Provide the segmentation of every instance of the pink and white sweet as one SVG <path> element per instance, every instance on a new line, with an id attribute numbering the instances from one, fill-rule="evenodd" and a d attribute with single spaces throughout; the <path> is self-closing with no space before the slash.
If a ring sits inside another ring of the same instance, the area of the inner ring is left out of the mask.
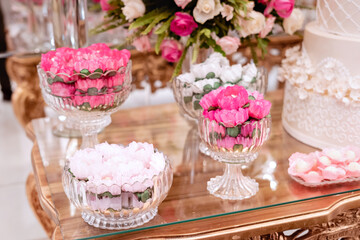
<path id="1" fill-rule="evenodd" d="M 153 178 L 163 172 L 166 166 L 166 158 L 163 153 L 156 151 L 152 144 L 132 142 L 126 147 L 113 144 L 104 143 L 96 145 L 95 148 L 89 148 L 77 151 L 69 160 L 68 169 L 66 173 L 70 173 L 72 177 L 86 185 L 86 196 L 90 209 L 103 211 L 108 210 L 118 210 L 125 209 L 142 208 L 147 201 L 151 201 L 154 194 L 154 182 Z"/>
<path id="2" fill-rule="evenodd" d="M 203 122 L 203 128 L 206 129 L 204 136 L 206 142 L 211 143 L 216 143 L 218 147 L 230 151 L 242 150 L 244 148 L 249 148 L 255 145 L 258 146 L 262 145 L 266 138 L 263 131 L 268 130 L 263 128 L 261 123 L 262 119 L 270 117 L 270 113 L 271 103 L 267 100 L 264 99 L 263 95 L 255 91 L 253 92 L 247 91 L 243 86 L 233 85 L 235 86 L 221 87 L 207 94 L 201 99 L 200 104 L 203 109 L 203 117 L 208 120 Z"/>
<path id="3" fill-rule="evenodd" d="M 303 182 L 313 184 L 328 183 L 340 181 L 349 178 L 356 178 L 360 177 L 360 148 L 352 146 L 348 146 L 340 149 L 324 149 L 322 152 L 318 151 L 307 154 L 299 153 L 298 152 L 291 155 L 289 159 L 289 164 L 288 173 L 293 177 L 300 178 Z"/>
<path id="4" fill-rule="evenodd" d="M 54 51 L 50 51 L 42 55 L 41 59 L 40 68 L 45 72 L 46 76 L 47 85 L 51 94 L 57 97 L 70 98 L 74 106 L 84 110 L 102 109 L 112 107 L 114 95 L 118 92 L 122 90 L 125 78 L 125 70 L 128 64 L 130 57 L 130 52 L 127 50 L 110 49 L 106 44 L 98 43 L 85 48 L 76 49 L 68 48 L 59 48 Z"/>

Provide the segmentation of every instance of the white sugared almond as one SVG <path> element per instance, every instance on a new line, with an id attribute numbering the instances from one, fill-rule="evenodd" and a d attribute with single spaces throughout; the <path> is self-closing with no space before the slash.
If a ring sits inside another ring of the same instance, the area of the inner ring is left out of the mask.
<path id="1" fill-rule="evenodd" d="M 346 152 L 346 158 L 350 161 L 354 161 L 356 157 L 356 156 L 355 152 L 349 150 L 349 151 Z"/>
<path id="2" fill-rule="evenodd" d="M 319 162 L 325 166 L 327 166 L 331 165 L 331 160 L 326 156 L 322 156 L 319 158 Z"/>

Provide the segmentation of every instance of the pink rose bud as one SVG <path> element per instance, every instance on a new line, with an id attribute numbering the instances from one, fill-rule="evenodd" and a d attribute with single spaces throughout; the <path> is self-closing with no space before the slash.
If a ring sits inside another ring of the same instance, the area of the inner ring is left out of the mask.
<path id="1" fill-rule="evenodd" d="M 265 26 L 261 31 L 259 35 L 261 38 L 265 38 L 271 31 L 273 29 L 274 23 L 276 19 L 274 16 L 270 15 L 269 15 L 266 21 Z"/>
<path id="2" fill-rule="evenodd" d="M 108 3 L 110 0 L 100 0 L 100 4 L 103 11 L 107 11 L 112 10 L 115 8 Z"/>
<path id="3" fill-rule="evenodd" d="M 240 41 L 239 38 L 227 36 L 223 37 L 218 40 L 217 39 L 217 43 L 222 49 L 225 53 L 227 55 L 229 55 L 235 53 L 240 45 Z"/>
<path id="4" fill-rule="evenodd" d="M 288 18 L 291 14 L 294 7 L 295 1 L 296 0 L 274 0 L 273 2 L 273 6 L 276 11 L 280 17 L 284 18 Z"/>
<path id="5" fill-rule="evenodd" d="M 174 0 L 174 1 L 177 6 L 182 8 L 183 10 L 185 8 L 187 4 L 191 2 L 193 0 Z"/>
<path id="6" fill-rule="evenodd" d="M 182 54 L 183 50 L 182 46 L 178 41 L 174 40 L 165 40 L 161 43 L 160 48 L 162 52 L 162 57 L 168 61 L 171 62 L 177 62 L 180 58 Z"/>
<path id="7" fill-rule="evenodd" d="M 136 49 L 137 50 L 141 52 L 147 52 L 151 50 L 151 46 L 149 38 L 147 35 L 145 35 L 135 39 L 132 44 Z"/>
<path id="8" fill-rule="evenodd" d="M 198 26 L 195 22 L 193 18 L 190 14 L 181 12 L 177 12 L 176 14 L 175 12 L 175 17 L 172 21 L 170 26 L 170 30 L 179 36 L 186 36 L 190 35 L 193 31 L 193 30 L 197 28 Z"/>
<path id="9" fill-rule="evenodd" d="M 229 127 L 231 128 L 243 123 L 249 118 L 247 109 L 243 109 L 241 108 L 238 110 L 234 109 L 230 110 L 224 109 L 220 110 L 216 110 L 214 114 L 215 120 L 220 123 L 223 123 L 225 127 Z"/>
<path id="10" fill-rule="evenodd" d="M 258 100 L 250 101 L 250 104 L 248 109 L 249 111 L 249 116 L 253 118 L 259 119 L 259 120 L 263 118 L 269 114 L 270 112 L 271 104 L 272 103 L 268 101 L 263 99 L 264 100 Z"/>

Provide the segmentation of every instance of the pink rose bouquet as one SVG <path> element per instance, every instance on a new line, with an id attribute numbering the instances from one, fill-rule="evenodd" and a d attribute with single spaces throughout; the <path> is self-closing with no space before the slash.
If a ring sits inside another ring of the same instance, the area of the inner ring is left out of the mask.
<path id="1" fill-rule="evenodd" d="M 289 165 L 288 172 L 293 179 L 307 186 L 316 186 L 340 182 L 341 181 L 349 181 L 360 180 L 360 148 L 349 146 L 339 149 L 325 149 L 321 152 L 317 151 L 309 154 L 297 153 L 292 154 L 289 159 Z"/>
<path id="2" fill-rule="evenodd" d="M 246 45 L 252 48 L 256 46 L 260 48 L 262 54 L 266 54 L 269 40 L 265 38 L 271 34 L 275 23 L 281 27 L 285 18 L 289 18 L 294 7 L 294 0 L 263 0 L 257 1 L 253 0 L 231 1 L 209 0 L 169 0 L 165 1 L 159 0 L 116 0 L 112 1 L 106 0 L 100 0 L 103 10 L 108 12 L 105 16 L 104 23 L 93 29 L 93 33 L 100 33 L 111 29 L 115 26 L 123 26 L 131 31 L 128 38 L 128 43 L 141 36 L 146 36 L 151 32 L 157 39 L 154 48 L 155 52 L 162 55 L 168 62 L 177 62 L 173 76 L 177 76 L 180 72 L 182 64 L 188 51 L 192 50 L 194 61 L 201 48 L 211 48 L 216 52 L 226 55 L 234 53 L 240 45 Z M 255 64 L 257 60 L 256 51 L 252 49 L 253 57 Z M 173 46 L 164 48 L 168 45 L 170 39 Z"/>
<path id="3" fill-rule="evenodd" d="M 68 98 L 72 103 L 73 106 L 83 110 L 91 111 L 97 109 L 106 109 L 114 107 L 113 104 L 114 94 L 122 90 L 125 78 L 125 73 L 130 57 L 130 52 L 127 50 L 111 50 L 106 44 L 98 43 L 85 48 L 76 49 L 66 48 L 59 48 L 42 55 L 41 62 L 39 66 L 39 72 L 45 82 L 41 85 L 48 86 L 49 93 L 56 97 Z"/>
<path id="4" fill-rule="evenodd" d="M 263 98 L 263 95 L 257 92 L 248 92 L 243 86 L 233 85 L 235 86 L 220 87 L 216 90 L 204 95 L 200 101 L 200 105 L 203 109 L 203 118 L 201 136 L 211 145 L 216 144 L 218 148 L 222 148 L 228 151 L 241 151 L 255 146 L 261 146 L 266 139 L 268 134 L 268 125 L 264 120 L 270 117 L 270 113 L 271 103 Z"/>

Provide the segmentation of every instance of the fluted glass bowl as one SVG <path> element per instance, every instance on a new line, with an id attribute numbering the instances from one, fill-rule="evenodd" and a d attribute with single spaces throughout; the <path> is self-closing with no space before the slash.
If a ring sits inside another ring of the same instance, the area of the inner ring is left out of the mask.
<path id="1" fill-rule="evenodd" d="M 254 195 L 258 190 L 258 183 L 254 180 L 243 176 L 241 170 L 243 166 L 248 164 L 257 158 L 259 149 L 269 137 L 271 125 L 271 118 L 266 117 L 260 120 L 251 120 L 232 128 L 227 128 L 215 121 L 211 121 L 201 116 L 199 123 L 199 131 L 201 140 L 200 151 L 218 161 L 226 164 L 224 175 L 213 178 L 208 181 L 207 186 L 208 191 L 212 194 L 223 199 L 238 200 L 248 198 Z"/>
<path id="2" fill-rule="evenodd" d="M 201 114 L 203 110 L 199 104 L 200 101 L 203 96 L 211 91 L 216 89 L 223 85 L 228 87 L 229 83 L 222 84 L 219 79 L 219 83 L 214 83 L 214 85 L 207 84 L 201 88 L 195 83 L 198 81 L 192 82 L 187 82 L 183 81 L 180 77 L 176 77 L 172 82 L 172 86 L 175 99 L 179 107 L 180 113 L 189 123 L 191 125 L 196 125 Z M 262 67 L 257 67 L 258 71 L 256 77 L 250 82 L 245 82 L 240 79 L 236 83 L 230 85 L 237 85 L 245 87 L 250 92 L 256 91 L 264 95 L 266 91 L 267 85 L 267 73 L 266 69 Z"/>
<path id="3" fill-rule="evenodd" d="M 129 60 L 128 65 L 117 70 L 111 70 L 104 72 L 99 68 L 92 73 L 86 71 L 70 75 L 63 73 L 59 73 L 55 74 L 51 72 L 45 72 L 39 65 L 37 67 L 40 80 L 40 84 L 45 102 L 53 109 L 60 114 L 64 115 L 71 120 L 75 128 L 80 129 L 83 139 L 81 147 L 82 149 L 93 146 L 98 143 L 97 138 L 97 133 L 103 128 L 110 124 L 111 120 L 110 115 L 118 110 L 130 93 L 132 77 L 131 72 L 131 61 Z"/>
<path id="4" fill-rule="evenodd" d="M 82 217 L 88 224 L 98 228 L 115 230 L 116 229 L 124 229 L 133 228 L 144 224 L 150 221 L 157 213 L 158 207 L 167 195 L 172 184 L 173 178 L 172 170 L 169 159 L 166 156 L 164 170 L 151 178 L 146 178 L 141 182 L 125 183 L 121 185 L 96 185 L 88 181 L 75 178 L 69 168 L 68 164 L 65 166 L 62 179 L 64 190 L 68 198 L 75 207 L 81 210 Z"/>

